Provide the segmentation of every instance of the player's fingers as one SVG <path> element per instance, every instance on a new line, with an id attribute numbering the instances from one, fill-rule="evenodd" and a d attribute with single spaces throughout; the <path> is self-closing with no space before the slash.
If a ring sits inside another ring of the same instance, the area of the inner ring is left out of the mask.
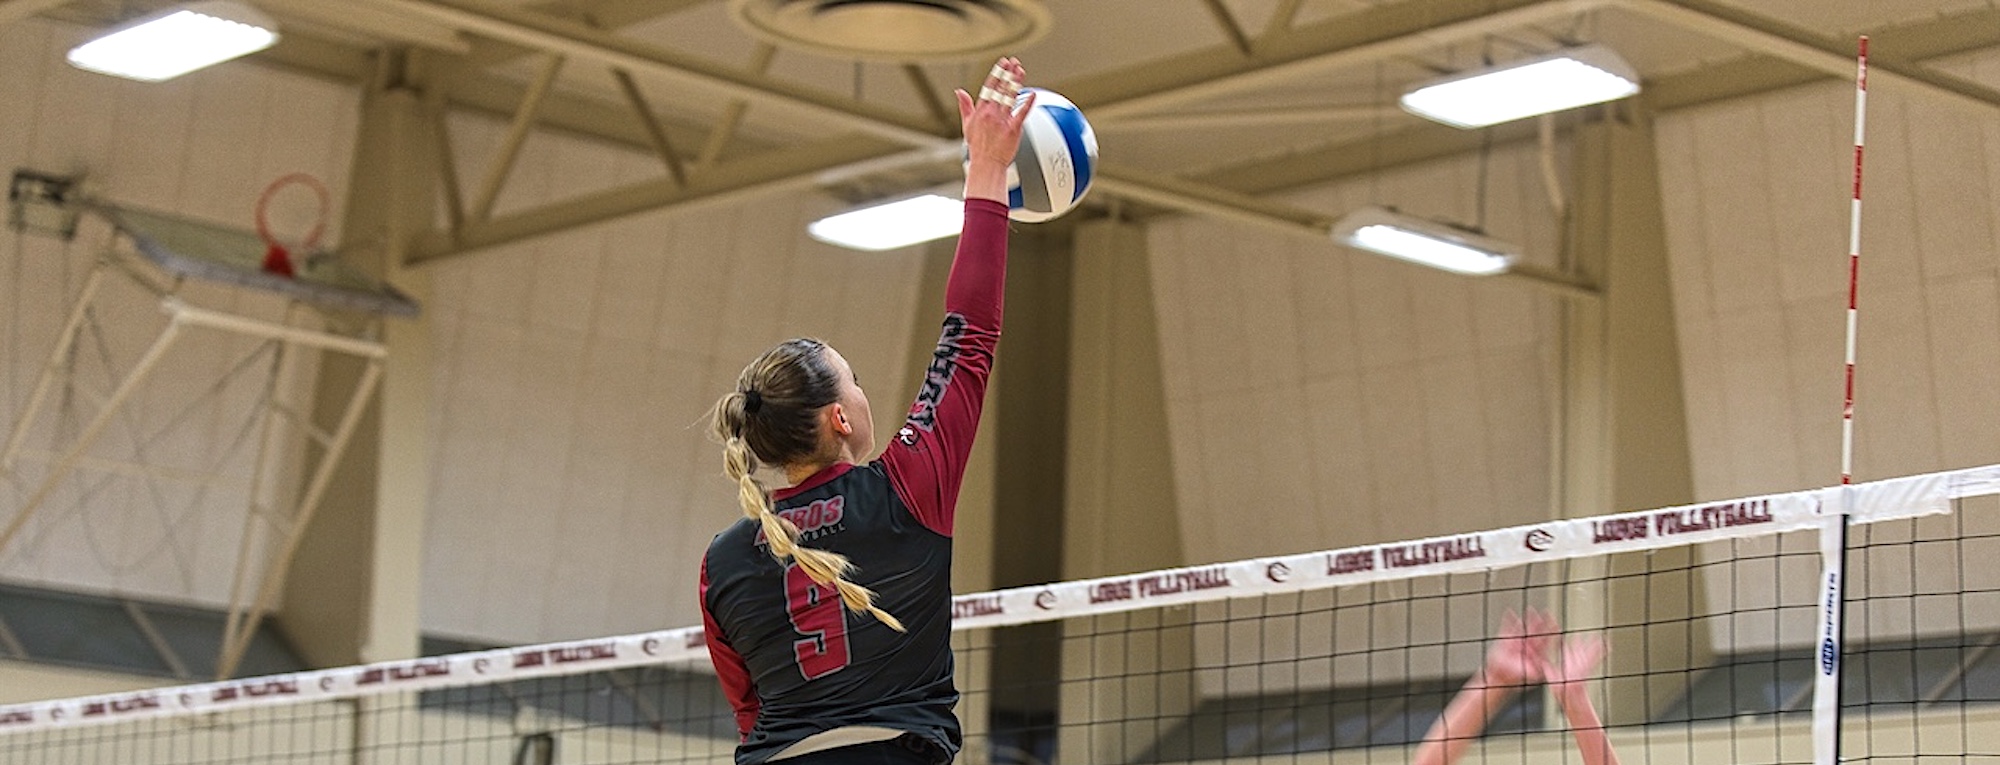
<path id="1" fill-rule="evenodd" d="M 1544 655 L 1537 655 L 1534 660 L 1534 664 L 1544 679 L 1551 682 L 1561 682 L 1562 674 L 1559 668 Z"/>
<path id="2" fill-rule="evenodd" d="M 1522 634 L 1522 622 L 1519 616 L 1510 609 L 1504 613 L 1498 633 L 1501 638 L 1518 637 Z"/>
<path id="3" fill-rule="evenodd" d="M 1017 131 L 1021 129 L 1031 111 L 1036 99 L 1037 93 L 1030 91 L 1010 117 L 1010 128 Z"/>
<path id="4" fill-rule="evenodd" d="M 1551 614 L 1543 610 L 1535 609 L 1530 611 L 1529 622 L 1529 632 L 1539 634 L 1552 634 L 1560 631 L 1559 625 Z"/>
<path id="5" fill-rule="evenodd" d="M 1578 655 L 1583 663 L 1589 666 L 1594 666 L 1601 662 L 1607 652 L 1605 643 L 1602 639 L 1595 636 L 1579 637 L 1571 642 L 1570 650 Z"/>
<path id="6" fill-rule="evenodd" d="M 1009 58 L 1002 58 L 992 67 L 982 85 L 977 98 L 982 101 L 992 101 L 1006 109 L 1012 109 L 1015 105 L 1016 97 L 1022 81 L 1022 72 L 1018 63 Z"/>

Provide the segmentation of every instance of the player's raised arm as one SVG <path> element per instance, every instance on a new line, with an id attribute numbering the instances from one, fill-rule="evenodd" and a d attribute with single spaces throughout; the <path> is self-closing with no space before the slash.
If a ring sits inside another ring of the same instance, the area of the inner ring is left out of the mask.
<path id="1" fill-rule="evenodd" d="M 994 65 L 976 98 L 962 90 L 956 92 L 967 147 L 964 224 L 947 284 L 943 328 L 906 422 L 882 456 L 890 475 L 910 510 L 925 526 L 947 536 L 952 533 L 953 510 L 978 423 L 1000 333 L 1008 237 L 1007 172 L 1019 146 L 1022 127 L 1034 95 L 1016 103 L 1025 72 L 1017 59 L 1004 58 Z"/>
<path id="2" fill-rule="evenodd" d="M 1431 727 L 1411 760 L 1413 765 L 1446 765 L 1456 762 L 1470 742 L 1482 734 L 1491 719 L 1522 689 L 1542 680 L 1547 646 L 1557 630 L 1554 620 L 1545 613 L 1530 609 L 1525 620 L 1510 612 L 1505 615 L 1498 634 L 1488 651 L 1484 665 L 1450 702 L 1439 718 Z"/>
<path id="3" fill-rule="evenodd" d="M 1594 676 L 1606 651 L 1603 639 L 1594 635 L 1573 638 L 1563 647 L 1561 661 L 1550 661 L 1544 656 L 1544 671 L 1551 693 L 1562 708 L 1586 765 L 1618 765 L 1618 759 L 1607 738 L 1604 727 L 1589 695 L 1587 681 Z"/>
<path id="4" fill-rule="evenodd" d="M 871 405 L 850 363 L 829 344 L 804 336 L 782 341 L 751 361 L 714 407 L 711 424 L 743 516 L 715 536 L 704 559 L 701 583 L 704 628 L 723 690 L 735 708 L 740 736 L 735 765 L 782 762 L 845 763 L 948 764 L 963 746 L 951 650 L 952 509 L 972 442 L 999 333 L 1007 240 L 1006 176 L 1022 134 L 1023 116 L 1013 108 L 1023 72 L 1018 61 L 1001 59 L 975 98 L 958 94 L 968 147 L 966 221 L 947 289 L 945 329 L 906 427 L 877 461 L 857 459 L 876 452 Z M 783 479 L 776 489 L 764 483 L 769 476 Z"/>

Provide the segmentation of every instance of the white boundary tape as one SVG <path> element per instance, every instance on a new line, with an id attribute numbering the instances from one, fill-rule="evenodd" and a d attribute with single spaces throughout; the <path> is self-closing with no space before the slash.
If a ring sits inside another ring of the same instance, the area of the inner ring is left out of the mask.
<path id="1" fill-rule="evenodd" d="M 1841 491 L 1852 491 L 1854 523 L 1869 523 L 1951 512 L 1951 499 L 2000 494 L 2000 464 L 1861 484 L 1519 526 L 1483 532 L 1166 570 L 960 596 L 954 599 L 954 630 L 977 629 L 1054 620 L 1085 613 L 1112 613 L 1265 594 L 1300 592 L 1420 576 L 1473 572 L 1608 553 L 1639 551 L 1818 528 L 1841 510 Z M 69 699 L 0 706 L 0 735 L 13 733 L 447 688 L 703 659 L 707 653 L 699 626 L 670 630 Z"/>

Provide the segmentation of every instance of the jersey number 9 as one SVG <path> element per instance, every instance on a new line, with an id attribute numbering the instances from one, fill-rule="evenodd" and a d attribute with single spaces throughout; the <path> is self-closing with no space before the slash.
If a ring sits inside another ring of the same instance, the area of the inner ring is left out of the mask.
<path id="1" fill-rule="evenodd" d="M 847 636 L 846 616 L 834 587 L 814 582 L 807 572 L 795 565 L 788 565 L 786 571 L 787 603 L 791 624 L 801 638 L 793 643 L 795 656 L 804 679 L 811 680 L 826 676 L 845 668 L 851 662 Z"/>

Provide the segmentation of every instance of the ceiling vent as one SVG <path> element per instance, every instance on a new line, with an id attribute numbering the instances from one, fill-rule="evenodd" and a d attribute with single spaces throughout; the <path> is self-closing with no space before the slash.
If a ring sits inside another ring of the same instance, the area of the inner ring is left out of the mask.
<path id="1" fill-rule="evenodd" d="M 782 48 L 812 52 L 839 58 L 904 62 L 958 60 L 1016 53 L 1045 34 L 1053 20 L 1040 0 L 730 0 L 729 9 L 736 22 L 755 36 Z"/>

